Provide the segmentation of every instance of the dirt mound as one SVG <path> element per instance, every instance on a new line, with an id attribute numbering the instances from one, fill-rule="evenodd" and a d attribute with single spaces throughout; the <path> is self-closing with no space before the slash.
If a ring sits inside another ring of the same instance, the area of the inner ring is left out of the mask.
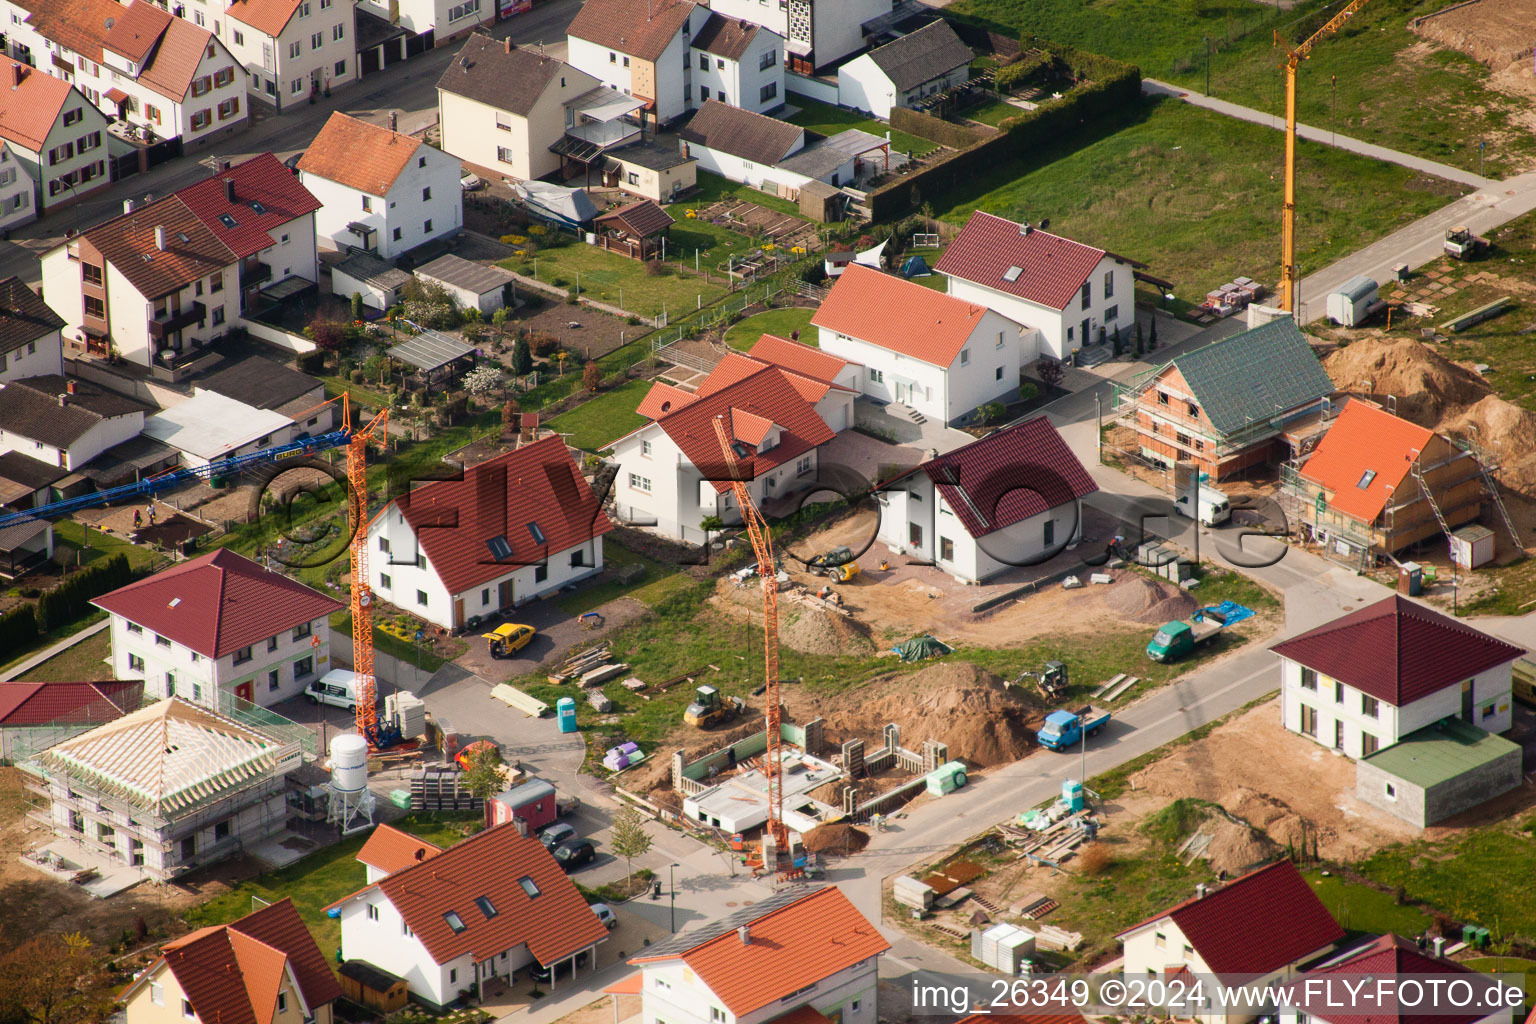
<path id="1" fill-rule="evenodd" d="M 1448 415 L 1456 415 L 1491 394 L 1490 386 L 1475 373 L 1446 359 L 1417 340 L 1399 337 L 1361 340 L 1330 353 L 1322 363 L 1338 390 L 1384 401 L 1387 395 L 1396 395 L 1396 414 L 1423 427 L 1435 427 Z"/>
<path id="2" fill-rule="evenodd" d="M 1219 819 L 1214 826 L 1209 824 L 1205 827 L 1213 836 L 1203 855 L 1214 869 L 1230 878 L 1272 860 L 1280 848 L 1263 833 L 1246 825 Z"/>
<path id="3" fill-rule="evenodd" d="M 1497 474 L 1500 484 L 1527 496 L 1536 494 L 1536 453 L 1530 446 L 1530 439 L 1536 438 L 1536 413 L 1503 400 L 1493 395 L 1487 395 L 1457 416 L 1447 419 L 1439 428 L 1454 434 L 1473 437 L 1485 444 L 1496 439 L 1500 444 L 1500 465 Z"/>
<path id="4" fill-rule="evenodd" d="M 848 855 L 862 851 L 867 845 L 869 840 L 868 834 L 853 826 L 843 823 L 832 823 L 818 826 L 803 835 L 802 840 L 806 849 L 812 852 L 819 853 Z"/>
<path id="5" fill-rule="evenodd" d="M 984 767 L 1011 762 L 1027 754 L 1034 745 L 1034 734 L 1041 717 L 1021 689 L 1006 687 L 1001 678 L 966 662 L 946 659 L 913 673 L 883 676 L 849 695 L 846 709 L 826 713 L 829 734 L 847 738 L 864 738 L 871 748 L 879 746 L 884 725 L 894 722 L 900 729 L 899 743 L 908 750 L 918 750 L 924 740 L 935 739 L 947 745 L 949 757 Z"/>
<path id="6" fill-rule="evenodd" d="M 1192 596 L 1176 587 L 1130 573 L 1104 591 L 1104 602 L 1113 611 L 1125 618 L 1139 622 L 1158 624 L 1186 617 L 1196 609 L 1197 603 Z"/>
<path id="7" fill-rule="evenodd" d="M 779 634 L 782 643 L 794 650 L 811 655 L 862 655 L 872 653 L 875 648 L 867 633 L 861 626 L 850 618 L 825 609 L 790 604 L 781 606 L 781 615 L 788 620 L 781 622 Z"/>
<path id="8" fill-rule="evenodd" d="M 1528 42 L 1536 28 L 1536 12 L 1526 0 L 1481 0 L 1477 3 L 1449 6 L 1442 12 L 1409 21 L 1412 31 L 1443 46 L 1459 51 L 1495 70 L 1529 56 L 1532 50 Z"/>

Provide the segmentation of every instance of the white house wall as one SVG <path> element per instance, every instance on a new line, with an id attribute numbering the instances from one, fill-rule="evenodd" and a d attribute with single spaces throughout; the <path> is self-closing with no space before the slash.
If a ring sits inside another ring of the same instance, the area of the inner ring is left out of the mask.
<path id="1" fill-rule="evenodd" d="M 343 958 L 367 961 L 405 980 L 409 991 L 437 1005 L 445 1005 L 457 999 L 460 991 L 468 989 L 475 976 L 473 958 L 466 954 L 441 965 L 435 963 L 423 944 L 406 926 L 402 917 L 383 893 L 375 891 L 345 903 L 340 911 Z M 378 916 L 370 918 L 369 907 Z"/>
<path id="2" fill-rule="evenodd" d="M 677 959 L 642 965 L 642 1024 L 763 1024 L 807 1004 L 822 1013 L 833 1017 L 840 1011 L 844 1024 L 874 1024 L 877 1012 L 876 997 L 878 957 L 871 958 L 817 980 L 810 989 L 739 1015 L 726 1006 L 684 961 Z"/>
<path id="3" fill-rule="evenodd" d="M 759 31 L 739 61 L 720 57 L 697 48 L 690 53 L 694 69 L 687 105 L 691 110 L 702 106 L 705 99 L 715 99 L 746 110 L 764 114 L 784 104 L 783 40 L 771 32 Z M 700 95 L 701 87 L 709 90 L 707 95 Z M 761 67 L 763 60 L 769 60 L 768 68 Z M 766 87 L 769 95 L 762 95 Z"/>
<path id="4" fill-rule="evenodd" d="M 1118 327 L 1123 331 L 1134 331 L 1134 282 L 1131 266 L 1105 256 L 1088 279 L 1091 289 L 1088 309 L 1083 309 L 1080 294 L 1073 295 L 1064 310 L 1056 310 L 1011 294 L 946 275 L 947 291 L 952 296 L 986 306 L 993 311 L 1024 326 L 1036 328 L 1040 333 L 1037 356 L 1049 356 L 1059 360 L 1069 357 L 1084 345 L 1082 320 L 1090 320 L 1088 343 L 1096 343 L 1098 327 L 1103 326 L 1109 335 Z M 1113 275 L 1110 294 L 1106 297 L 1105 274 Z"/>
<path id="5" fill-rule="evenodd" d="M 25 225 L 36 219 L 37 215 L 33 179 L 19 157 L 18 152 L 8 143 L 0 142 L 0 232 Z"/>
<path id="6" fill-rule="evenodd" d="M 356 58 L 355 13 L 352 4 L 343 0 L 308 0 L 307 11 L 301 6 L 276 38 L 210 8 L 218 6 L 217 0 L 193 0 L 185 16 L 196 22 L 199 12 L 216 27 L 214 31 L 248 72 L 248 92 L 281 111 L 308 101 L 312 86 L 317 94 L 357 80 Z M 291 56 L 291 46 L 298 43 L 298 56 Z M 321 45 L 314 46 L 317 34 Z"/>
<path id="7" fill-rule="evenodd" d="M 574 36 L 567 36 L 567 62 L 610 88 L 633 95 L 632 85 L 632 57 L 628 66 L 625 62 L 627 55 Z"/>
<path id="8" fill-rule="evenodd" d="M 869 55 L 865 53 L 839 68 L 837 74 L 838 103 L 842 106 L 871 113 L 882 120 L 887 120 L 894 100 L 895 90 L 890 80 Z"/>
<path id="9" fill-rule="evenodd" d="M 129 620 L 115 613 L 110 617 L 111 657 L 114 679 L 144 679 L 146 696 L 161 698 L 172 696 L 171 683 L 174 676 L 174 695 L 219 710 L 218 690 L 233 692 L 244 683 L 251 683 L 250 701 L 266 707 L 301 694 L 310 682 L 330 670 L 330 625 L 326 615 L 310 622 L 310 634 L 295 638 L 291 627 L 251 645 L 251 659 L 236 666 L 233 652 L 216 659 L 205 657 L 176 642 L 161 644 L 151 628 L 134 633 Z M 278 672 L 277 686 L 273 688 L 270 673 Z M 135 667 L 132 658 L 142 659 L 142 668 Z M 299 664 L 309 658 L 308 672 Z"/>
<path id="10" fill-rule="evenodd" d="M 61 333 L 56 330 L 0 356 L 4 366 L 0 366 L 0 383 L 41 375 L 63 375 Z"/>
<path id="11" fill-rule="evenodd" d="M 0 430 L 0 453 L 15 451 L 50 465 L 70 470 L 77 470 L 92 458 L 109 448 L 138 435 L 142 431 L 143 412 L 136 412 L 99 421 L 66 448 L 40 442 L 17 432 Z M 4 400 L 0 390 L 0 401 Z"/>
<path id="12" fill-rule="evenodd" d="M 817 68 L 864 48 L 866 41 L 861 29 L 862 24 L 892 10 L 890 0 L 811 0 L 812 16 L 812 41 Z"/>
<path id="13" fill-rule="evenodd" d="M 422 144 L 400 173 L 387 196 L 377 196 L 308 172 L 301 172 L 301 183 L 324 205 L 315 215 L 319 244 L 330 251 L 363 244 L 347 227 L 356 222 L 374 228 L 374 246 L 381 258 L 392 259 L 431 240 L 456 234 L 462 223 L 462 196 L 459 161 L 441 150 Z M 422 199 L 425 190 L 430 189 L 430 200 Z M 371 209 L 362 208 L 365 196 Z"/>

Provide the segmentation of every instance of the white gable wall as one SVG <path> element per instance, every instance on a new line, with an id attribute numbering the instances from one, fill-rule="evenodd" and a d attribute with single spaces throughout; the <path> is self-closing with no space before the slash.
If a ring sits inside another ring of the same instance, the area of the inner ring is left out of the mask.
<path id="1" fill-rule="evenodd" d="M 1088 278 L 1090 293 L 1088 307 L 1084 309 L 1079 292 L 1072 297 L 1064 310 L 1057 310 L 990 287 L 946 275 L 947 291 L 952 296 L 980 304 L 1023 325 L 1038 329 L 1040 336 L 1037 356 L 1048 356 L 1059 360 L 1068 358 L 1085 344 L 1081 321 L 1090 320 L 1087 343 L 1096 343 L 1098 326 L 1104 326 L 1108 335 L 1118 326 L 1123 332 L 1134 331 L 1134 282 L 1131 266 L 1105 256 Z"/>
<path id="2" fill-rule="evenodd" d="M 876 994 L 878 957 L 871 958 L 812 982 L 810 989 L 741 1014 L 734 1013 L 682 959 L 674 959 L 642 965 L 642 1024 L 722 1024 L 711 1012 L 723 1014 L 723 1024 L 763 1024 L 806 1004 L 835 1019 L 840 1011 L 844 1024 L 873 1024 L 876 1019 Z"/>
<path id="3" fill-rule="evenodd" d="M 44 375 L 63 375 L 61 332 L 56 330 L 31 342 L 26 343 L 11 351 L 0 355 L 0 382 Z"/>
<path id="4" fill-rule="evenodd" d="M 887 120 L 896 98 L 896 91 L 891 81 L 867 53 L 839 67 L 837 74 L 839 105 L 870 113 L 883 120 Z"/>

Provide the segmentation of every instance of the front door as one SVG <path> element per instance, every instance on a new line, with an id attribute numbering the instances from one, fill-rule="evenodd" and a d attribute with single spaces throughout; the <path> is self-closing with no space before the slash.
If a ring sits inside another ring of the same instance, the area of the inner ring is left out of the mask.
<path id="1" fill-rule="evenodd" d="M 1094 340 L 1090 333 L 1091 329 L 1091 321 L 1088 317 L 1081 321 L 1080 329 L 1081 331 L 1081 345 L 1086 346 L 1092 344 Z"/>
<path id="2" fill-rule="evenodd" d="M 911 385 L 897 381 L 895 384 L 895 401 L 899 404 L 909 404 Z"/>
<path id="3" fill-rule="evenodd" d="M 253 683 L 249 681 L 236 685 L 235 690 L 236 696 L 244 701 L 251 702 L 253 698 Z"/>
<path id="4" fill-rule="evenodd" d="M 1463 721 L 1472 723 L 1474 719 L 1474 703 L 1473 680 L 1464 680 L 1461 685 L 1461 716 Z"/>
<path id="5" fill-rule="evenodd" d="M 453 613 L 453 622 L 455 628 L 462 628 L 464 623 L 464 606 L 462 597 L 454 600 Z"/>
<path id="6" fill-rule="evenodd" d="M 913 548 L 921 549 L 923 541 L 922 538 L 922 528 L 920 524 L 914 523 L 909 523 L 909 543 Z"/>
<path id="7" fill-rule="evenodd" d="M 500 583 L 498 589 L 498 598 L 499 608 L 504 611 L 509 610 L 513 607 L 514 599 L 514 580 L 505 580 Z"/>
<path id="8" fill-rule="evenodd" d="M 1344 746 L 1344 724 L 1342 720 L 1335 720 L 1335 732 L 1334 745 L 1336 749 L 1343 750 Z"/>

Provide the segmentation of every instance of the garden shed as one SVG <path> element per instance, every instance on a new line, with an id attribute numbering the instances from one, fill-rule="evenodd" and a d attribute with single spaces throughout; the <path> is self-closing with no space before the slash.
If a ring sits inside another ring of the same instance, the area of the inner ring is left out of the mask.
<path id="1" fill-rule="evenodd" d="M 647 199 L 611 210 L 596 218 L 596 243 L 603 248 L 618 252 L 631 258 L 644 260 L 660 254 L 662 247 L 661 240 L 674 222 L 673 217 L 654 201 Z"/>
<path id="2" fill-rule="evenodd" d="M 461 309 L 477 309 L 483 314 L 489 314 L 498 309 L 515 304 L 514 291 L 515 276 L 511 272 L 496 266 L 476 263 L 452 254 L 446 254 L 415 270 L 415 276 L 422 281 L 443 287 L 455 300 Z"/>
<path id="3" fill-rule="evenodd" d="M 338 971 L 343 996 L 355 1003 L 384 1014 L 391 1013 L 404 1007 L 408 999 L 408 993 L 406 981 L 366 961 L 353 959 L 343 962 Z"/>

